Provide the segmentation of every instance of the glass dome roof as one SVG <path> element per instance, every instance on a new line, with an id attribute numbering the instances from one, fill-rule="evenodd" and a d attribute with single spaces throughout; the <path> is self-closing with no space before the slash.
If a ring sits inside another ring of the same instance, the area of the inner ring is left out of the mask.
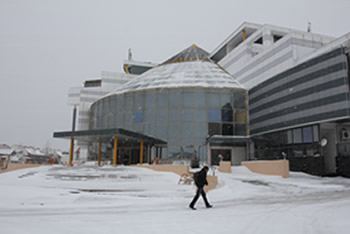
<path id="1" fill-rule="evenodd" d="M 169 59 L 160 65 L 153 68 L 139 76 L 134 78 L 105 96 L 133 91 L 137 91 L 161 88 L 199 87 L 212 88 L 238 88 L 243 89 L 243 86 L 228 73 L 208 58 L 208 53 L 202 49 L 194 45 L 182 51 Z"/>

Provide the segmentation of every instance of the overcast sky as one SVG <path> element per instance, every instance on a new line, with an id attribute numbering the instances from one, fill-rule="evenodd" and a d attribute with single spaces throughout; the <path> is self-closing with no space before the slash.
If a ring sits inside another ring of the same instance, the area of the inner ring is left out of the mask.
<path id="1" fill-rule="evenodd" d="M 350 31 L 350 0 L 294 0 L 290 1 L 272 0 L 246 0 L 242 1 L 230 0 L 175 0 L 171 1 L 161 0 L 136 1 L 99 0 L 0 0 L 0 140 L 0 144 L 23 144 L 44 147 L 49 140 L 51 146 L 67 150 L 70 141 L 51 138 L 54 131 L 71 129 L 72 109 L 67 103 L 68 88 L 76 86 L 82 86 L 83 80 L 98 77 L 102 70 L 122 72 L 122 61 L 127 58 L 128 48 L 132 48 L 134 60 L 161 62 L 194 43 L 210 52 L 239 26 L 245 21 L 263 24 L 272 24 L 302 30 L 307 30 L 307 23 L 312 22 L 312 32 L 338 37 Z"/>

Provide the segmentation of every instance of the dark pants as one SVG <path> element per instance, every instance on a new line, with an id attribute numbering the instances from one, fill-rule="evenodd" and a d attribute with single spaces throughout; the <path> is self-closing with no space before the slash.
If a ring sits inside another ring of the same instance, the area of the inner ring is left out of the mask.
<path id="1" fill-rule="evenodd" d="M 190 202 L 190 207 L 194 207 L 194 206 L 198 199 L 201 194 L 203 199 L 205 203 L 205 204 L 207 207 L 210 206 L 210 205 L 206 197 L 206 194 L 203 188 L 204 187 L 198 187 L 197 190 L 196 194 L 193 199 L 191 203 Z"/>

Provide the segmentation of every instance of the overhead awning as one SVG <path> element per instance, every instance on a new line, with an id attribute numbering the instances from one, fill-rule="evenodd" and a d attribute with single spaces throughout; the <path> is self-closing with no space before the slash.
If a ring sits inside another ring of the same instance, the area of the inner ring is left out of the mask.
<path id="1" fill-rule="evenodd" d="M 120 128 L 110 128 L 108 129 L 85 130 L 77 131 L 72 131 L 54 132 L 53 137 L 56 138 L 64 138 L 69 139 L 72 137 L 79 140 L 79 139 L 84 140 L 93 140 L 97 138 L 107 138 L 116 136 L 129 139 L 142 140 L 146 143 L 156 145 L 167 145 L 167 142 L 163 140 L 150 136 L 135 132 Z"/>
<path id="2" fill-rule="evenodd" d="M 229 146 L 237 144 L 245 144 L 249 142 L 250 141 L 250 137 L 246 136 L 230 136 L 216 135 L 215 135 L 208 137 L 206 142 L 210 144 L 217 145 L 227 145 Z"/>

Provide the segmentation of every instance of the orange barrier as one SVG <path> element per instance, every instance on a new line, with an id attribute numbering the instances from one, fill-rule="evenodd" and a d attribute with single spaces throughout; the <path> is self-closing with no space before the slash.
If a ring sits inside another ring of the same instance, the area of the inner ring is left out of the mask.
<path id="1" fill-rule="evenodd" d="M 289 178 L 290 174 L 289 173 L 289 161 L 287 160 L 269 160 L 267 161 L 247 161 L 240 163 L 244 166 L 247 167 L 250 171 L 266 175 L 276 175 L 281 176 L 284 178 Z"/>
<path id="2" fill-rule="evenodd" d="M 42 166 L 44 165 L 36 164 L 17 164 L 9 163 L 7 169 L 0 170 L 0 173 L 3 173 L 15 170 L 23 169 L 28 168 L 30 168 Z"/>
<path id="3" fill-rule="evenodd" d="M 231 166 L 231 161 L 220 161 L 220 162 L 219 166 L 218 171 L 225 173 L 232 173 L 232 168 L 231 170 L 232 164 Z"/>

